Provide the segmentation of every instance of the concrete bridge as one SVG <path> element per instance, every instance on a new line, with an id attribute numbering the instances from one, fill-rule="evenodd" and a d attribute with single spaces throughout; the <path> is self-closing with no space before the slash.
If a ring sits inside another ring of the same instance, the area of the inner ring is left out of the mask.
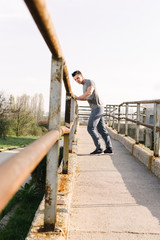
<path id="1" fill-rule="evenodd" d="M 117 132 L 106 126 L 112 138 L 114 155 L 92 155 L 88 154 L 95 149 L 91 138 L 87 131 L 86 126 L 79 126 L 77 133 L 77 145 L 74 146 L 74 152 L 70 156 L 69 175 L 65 177 L 59 174 L 59 180 L 57 196 L 57 216 L 56 231 L 44 235 L 44 233 L 38 233 L 38 229 L 44 224 L 43 213 L 44 205 L 42 204 L 38 212 L 27 240 L 34 239 L 48 239 L 89 240 L 93 239 L 98 240 L 156 240 L 160 240 L 160 184 L 159 179 L 156 175 L 158 170 L 153 174 L 149 168 L 145 164 L 151 153 L 148 149 L 144 155 L 144 146 L 138 145 L 139 150 L 136 149 L 135 153 L 139 152 L 139 159 L 127 149 L 130 141 L 133 145 L 133 140 L 123 135 L 118 135 L 124 141 L 115 140 L 118 136 Z M 153 158 L 153 166 L 155 161 L 160 162 L 158 158 Z M 160 167 L 157 164 L 157 169 Z"/>
<path id="2" fill-rule="evenodd" d="M 88 240 L 92 239 L 99 240 L 153 240 L 160 240 L 160 205 L 159 201 L 160 197 L 160 186 L 159 182 L 160 172 L 159 146 L 160 118 L 160 100 L 133 102 L 130 104 L 136 104 L 136 119 L 129 119 L 129 102 L 118 105 L 118 113 L 114 112 L 117 106 L 109 107 L 107 114 L 109 117 L 108 131 L 112 138 L 114 154 L 113 156 L 104 155 L 98 156 L 90 156 L 90 152 L 94 150 L 92 141 L 86 130 L 86 126 L 79 126 L 77 130 L 77 103 L 71 89 L 67 67 L 48 11 L 44 0 L 24 0 L 43 37 L 52 55 L 50 95 L 49 126 L 49 132 L 16 155 L 10 158 L 0 165 L 0 210 L 2 210 L 22 184 L 41 161 L 46 154 L 47 156 L 46 190 L 44 199 L 41 204 L 37 212 L 30 231 L 26 240 L 36 239 L 40 240 L 47 239 L 53 239 Z M 155 124 L 152 126 L 141 121 L 141 103 L 155 103 Z M 154 134 L 154 145 L 152 151 L 140 144 L 140 125 L 144 126 L 152 130 Z M 61 94 L 62 80 L 63 80 L 66 92 L 65 113 L 65 126 L 61 126 Z M 59 138 L 64 134 L 63 165 L 58 170 Z M 136 124 L 136 136 L 135 140 L 128 138 L 129 126 L 128 121 L 130 121 Z M 123 136 L 120 132 L 122 119 L 125 123 L 125 133 Z M 117 118 L 117 131 L 113 130 Z M 113 129 L 110 128 L 110 118 L 113 119 L 112 125 Z M 125 107 L 125 117 L 124 112 L 120 112 L 122 107 Z"/>
<path id="3" fill-rule="evenodd" d="M 128 151 L 122 143 L 112 138 L 114 152 L 113 156 L 104 155 L 98 156 L 90 156 L 89 154 L 94 148 L 92 141 L 86 130 L 86 126 L 80 126 L 78 130 L 78 148 L 77 167 L 70 213 L 70 221 L 68 235 L 68 239 L 75 240 L 89 239 L 114 240 L 118 239 L 127 240 L 143 240 L 141 239 L 149 240 L 153 239 L 160 240 L 160 182 L 149 170 Z"/>

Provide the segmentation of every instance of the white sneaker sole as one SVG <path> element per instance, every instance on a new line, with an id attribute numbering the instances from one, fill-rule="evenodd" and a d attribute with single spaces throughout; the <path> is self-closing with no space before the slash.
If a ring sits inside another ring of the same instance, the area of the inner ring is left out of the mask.
<path id="1" fill-rule="evenodd" d="M 115 154 L 113 153 L 103 153 L 106 155 L 111 155 L 111 156 Z"/>

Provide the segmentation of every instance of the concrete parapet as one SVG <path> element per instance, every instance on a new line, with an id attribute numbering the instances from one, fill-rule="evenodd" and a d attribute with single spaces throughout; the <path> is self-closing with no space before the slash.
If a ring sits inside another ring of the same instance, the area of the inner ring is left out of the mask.
<path id="1" fill-rule="evenodd" d="M 153 152 L 152 152 L 148 150 L 146 150 L 148 149 L 144 147 L 143 148 L 141 144 L 136 145 L 136 143 L 134 147 L 133 155 L 146 166 L 149 168 L 151 168 L 150 164 L 150 160 L 153 155 Z"/>
<path id="2" fill-rule="evenodd" d="M 129 152 L 133 155 L 134 146 L 135 144 L 135 140 L 133 140 L 133 139 L 129 137 L 125 137 L 124 135 L 119 135 L 119 133 L 117 139 L 122 143 Z"/>
<path id="3" fill-rule="evenodd" d="M 57 200 L 57 205 L 56 222 L 55 231 L 50 231 L 48 232 L 44 231 L 44 198 L 42 201 L 36 213 L 26 240 L 51 240 L 49 239 L 56 240 L 65 240 L 67 235 L 69 219 L 70 208 L 72 193 L 73 191 L 74 177 L 76 170 L 76 154 L 70 154 L 69 161 L 69 174 L 64 174 L 58 173 L 58 179 Z"/>
<path id="4" fill-rule="evenodd" d="M 121 134 L 117 134 L 117 131 L 115 130 L 110 129 L 112 128 L 107 127 L 108 132 L 111 137 L 116 140 L 117 140 L 123 144 L 131 154 L 133 153 L 133 149 L 135 142 L 135 140 L 129 137 L 125 137 L 125 136 Z"/>
<path id="5" fill-rule="evenodd" d="M 152 162 L 152 171 L 160 180 L 160 158 L 154 158 Z"/>
<path id="6" fill-rule="evenodd" d="M 113 139 L 117 140 L 122 143 L 127 150 L 136 158 L 140 161 L 148 168 L 160 179 L 160 158 L 157 158 L 153 156 L 153 151 L 152 151 L 143 145 L 141 144 L 136 144 L 134 139 L 131 138 L 127 136 L 120 134 L 118 134 L 116 130 L 111 130 L 113 129 L 107 126 L 106 125 L 109 134 Z"/>

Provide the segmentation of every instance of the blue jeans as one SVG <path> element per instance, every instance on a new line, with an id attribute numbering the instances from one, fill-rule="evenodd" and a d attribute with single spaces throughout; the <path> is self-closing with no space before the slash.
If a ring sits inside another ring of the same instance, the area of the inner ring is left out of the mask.
<path id="1" fill-rule="evenodd" d="M 105 127 L 104 117 L 103 116 L 104 112 L 104 108 L 103 107 L 99 107 L 95 109 L 93 109 L 91 110 L 91 114 L 89 119 L 87 129 L 93 140 L 97 150 L 102 148 L 99 139 L 99 134 L 101 135 L 106 145 L 106 148 L 112 148 L 112 144 L 110 138 L 110 137 Z"/>

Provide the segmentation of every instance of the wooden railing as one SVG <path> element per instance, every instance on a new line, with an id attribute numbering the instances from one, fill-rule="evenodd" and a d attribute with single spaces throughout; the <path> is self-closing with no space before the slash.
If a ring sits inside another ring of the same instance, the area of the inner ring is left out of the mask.
<path id="1" fill-rule="evenodd" d="M 60 45 L 50 16 L 46 6 L 45 0 L 24 0 L 37 25 L 52 54 L 51 74 L 50 93 L 49 122 L 49 132 L 23 150 L 18 154 L 0 165 L 0 210 L 2 210 L 6 205 L 32 171 L 33 171 L 47 153 L 46 193 L 45 194 L 45 214 L 44 219 L 45 229 L 55 229 L 56 213 L 57 178 L 58 159 L 59 151 L 59 140 L 60 136 L 64 135 L 64 148 L 63 157 L 64 165 L 62 173 L 67 174 L 68 172 L 68 166 L 69 152 L 72 152 L 72 143 L 76 129 L 77 123 L 77 103 L 72 93 L 67 69 Z M 65 126 L 61 126 L 61 96 L 62 80 L 63 80 L 66 92 L 65 124 Z"/>

